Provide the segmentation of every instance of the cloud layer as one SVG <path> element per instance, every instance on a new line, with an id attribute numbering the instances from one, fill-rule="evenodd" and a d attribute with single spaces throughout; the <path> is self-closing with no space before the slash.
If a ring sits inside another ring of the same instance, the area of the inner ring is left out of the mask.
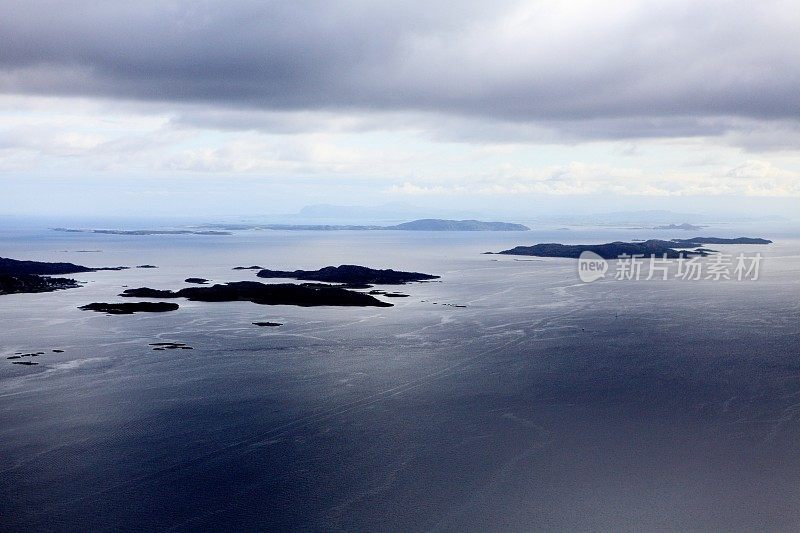
<path id="1" fill-rule="evenodd" d="M 3 16 L 0 20 L 0 89 L 4 92 L 94 96 L 178 103 L 203 103 L 225 108 L 244 107 L 272 111 L 371 111 L 433 113 L 530 124 L 577 138 L 612 138 L 722 134 L 735 128 L 736 120 L 796 120 L 800 113 L 800 11 L 793 1 L 736 2 L 732 1 L 655 1 L 415 2 L 350 1 L 345 4 L 316 0 L 197 2 L 60 2 L 0 1 Z"/>
<path id="2" fill-rule="evenodd" d="M 93 1 L 0 0 L 0 191 L 0 211 L 38 208 L 41 196 L 30 183 L 39 183 L 42 191 L 92 190 L 88 203 L 124 208 L 125 200 L 173 190 L 234 213 L 245 203 L 282 209 L 287 202 L 379 203 L 395 198 L 503 203 L 537 195 L 558 198 L 599 195 L 617 198 L 648 198 L 657 203 L 692 197 L 783 198 L 789 203 L 800 197 L 800 12 L 795 1 L 585 0 L 467 0 L 438 2 L 365 0 Z"/>

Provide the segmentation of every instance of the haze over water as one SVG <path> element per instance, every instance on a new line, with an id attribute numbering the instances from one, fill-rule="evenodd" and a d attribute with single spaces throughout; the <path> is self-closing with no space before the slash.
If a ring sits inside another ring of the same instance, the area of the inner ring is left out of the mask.
<path id="1" fill-rule="evenodd" d="M 0 456 L 4 457 L 0 479 L 4 529 L 128 529 L 499 530 L 795 529 L 800 522 L 799 423 L 800 235 L 752 234 L 775 239 L 774 245 L 755 247 L 713 246 L 725 252 L 760 252 L 765 256 L 758 281 L 578 281 L 575 260 L 481 255 L 518 245 L 540 242 L 601 242 L 654 236 L 639 230 L 580 229 L 517 233 L 311 232 L 241 232 L 231 236 L 120 236 L 9 229 L 0 234 L 0 256 L 101 266 L 154 264 L 160 268 L 74 274 L 85 287 L 51 293 L 0 297 Z M 439 274 L 442 280 L 399 287 L 410 297 L 392 299 L 392 308 L 307 308 L 179 301 L 181 309 L 171 313 L 110 316 L 76 309 L 93 301 L 117 301 L 123 287 L 181 288 L 185 277 L 198 276 L 217 282 L 256 279 L 254 271 L 231 271 L 234 266 L 256 264 L 275 269 L 311 269 L 345 263 Z M 12 365 L 4 357 L 18 351 L 45 351 L 35 367 Z M 186 342 L 193 350 L 153 351 L 150 342 Z M 282 322 L 279 328 L 258 328 L 252 321 Z"/>

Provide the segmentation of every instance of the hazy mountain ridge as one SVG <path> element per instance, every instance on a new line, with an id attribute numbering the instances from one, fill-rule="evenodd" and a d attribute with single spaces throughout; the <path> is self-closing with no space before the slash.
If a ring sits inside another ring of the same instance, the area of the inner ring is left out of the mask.
<path id="1" fill-rule="evenodd" d="M 494 221 L 481 221 L 472 219 L 460 220 L 428 218 L 414 220 L 394 225 L 339 225 L 317 224 L 207 224 L 202 227 L 232 231 L 255 230 L 321 231 L 375 231 L 388 230 L 411 231 L 527 231 L 531 229 L 524 225 L 515 223 Z"/>

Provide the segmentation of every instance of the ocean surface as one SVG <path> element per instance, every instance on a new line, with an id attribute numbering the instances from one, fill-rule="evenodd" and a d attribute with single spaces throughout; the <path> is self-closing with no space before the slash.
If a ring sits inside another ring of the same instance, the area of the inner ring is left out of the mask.
<path id="1" fill-rule="evenodd" d="M 763 253 L 758 281 L 619 281 L 612 274 L 592 283 L 579 282 L 576 261 L 487 255 L 482 252 L 541 242 L 605 242 L 618 239 L 694 236 L 641 230 L 585 228 L 519 233 L 316 232 L 248 231 L 229 236 L 126 236 L 52 232 L 45 229 L 0 228 L 0 256 L 101 266 L 154 264 L 159 268 L 73 274 L 85 287 L 51 293 L 0 296 L 0 530 L 137 530 L 512 531 L 549 530 L 798 530 L 800 515 L 800 231 L 767 232 L 733 227 L 701 234 L 774 238 L 769 246 L 709 246 L 727 253 Z M 110 316 L 77 309 L 86 303 L 126 301 L 116 296 L 124 287 L 182 288 L 186 277 L 204 277 L 216 282 L 257 279 L 254 271 L 233 271 L 231 267 L 255 264 L 274 269 L 315 269 L 327 265 L 352 264 L 439 274 L 441 281 L 386 288 L 409 294 L 389 308 L 314 308 L 178 301 L 180 309 L 171 313 Z M 38 351 L 37 366 L 12 365 L 7 355 Z M 154 342 L 183 342 L 194 350 L 153 351 Z M 279 321 L 281 327 L 256 327 L 254 321 Z"/>

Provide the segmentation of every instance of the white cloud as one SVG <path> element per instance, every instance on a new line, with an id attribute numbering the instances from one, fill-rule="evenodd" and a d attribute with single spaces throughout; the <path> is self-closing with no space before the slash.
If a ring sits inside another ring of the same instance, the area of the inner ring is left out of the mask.
<path id="1" fill-rule="evenodd" d="M 691 195 L 714 196 L 732 195 L 753 196 L 800 197 L 800 174 L 780 169 L 762 161 L 748 161 L 733 169 L 710 172 L 673 172 L 654 174 L 636 168 L 618 168 L 574 162 L 564 166 L 553 167 L 539 171 L 517 171 L 510 175 L 497 175 L 487 179 L 445 185 L 407 182 L 387 188 L 388 193 L 398 195 L 514 195 L 522 194 L 565 195 L 593 195 L 610 194 L 628 196 L 687 196 Z"/>

